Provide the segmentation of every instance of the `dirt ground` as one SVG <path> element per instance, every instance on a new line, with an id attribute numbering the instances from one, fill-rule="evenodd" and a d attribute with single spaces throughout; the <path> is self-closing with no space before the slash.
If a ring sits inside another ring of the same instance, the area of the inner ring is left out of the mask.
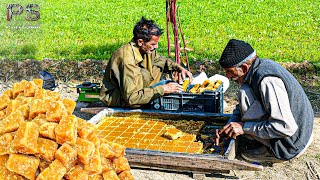
<path id="1" fill-rule="evenodd" d="M 298 76 L 305 89 L 308 96 L 313 106 L 315 112 L 314 129 L 313 128 L 314 138 L 313 142 L 303 156 L 288 162 L 282 163 L 278 163 L 271 165 L 264 165 L 264 171 L 230 171 L 230 173 L 211 174 L 207 175 L 205 179 L 209 180 L 218 179 L 272 179 L 276 180 L 281 179 L 285 180 L 288 179 L 308 179 L 312 180 L 316 179 L 320 179 L 320 92 L 319 87 L 320 77 L 318 73 L 316 76 L 297 72 Z M 157 171 L 145 169 L 132 169 L 133 174 L 137 180 L 185 180 L 194 179 L 192 173 L 180 173 L 164 171 Z M 58 86 L 55 90 L 61 93 L 62 97 L 74 100 L 76 100 L 78 95 L 76 92 L 76 86 L 82 81 L 70 80 L 68 82 L 58 81 L 57 80 Z M 236 103 L 236 86 L 229 86 L 231 87 L 225 95 L 225 112 L 230 113 Z M 4 81 L 3 78 L 0 82 L 0 95 L 5 90 L 11 88 L 14 81 Z M 74 113 L 76 115 L 86 119 L 91 119 L 92 115 L 82 113 L 79 109 L 76 109 Z M 201 175 L 198 179 L 204 178 Z M 31 77 L 25 80 L 29 80 L 33 78 Z"/>
<path id="2" fill-rule="evenodd" d="M 314 135 L 314 139 L 312 144 L 304 154 L 300 157 L 291 161 L 283 163 L 277 163 L 270 166 L 265 166 L 263 171 L 256 172 L 234 171 L 233 174 L 236 177 L 240 179 L 320 179 L 320 118 L 316 116 L 314 123 L 314 127 L 313 131 Z"/>

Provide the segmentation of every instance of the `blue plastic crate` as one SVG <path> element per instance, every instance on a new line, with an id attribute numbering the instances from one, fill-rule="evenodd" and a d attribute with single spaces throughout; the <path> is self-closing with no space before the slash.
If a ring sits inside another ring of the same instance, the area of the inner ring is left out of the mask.
<path id="1" fill-rule="evenodd" d="M 175 111 L 179 111 L 184 112 L 182 111 L 202 112 L 219 113 L 223 113 L 223 99 L 224 97 L 222 85 L 215 91 L 206 91 L 200 94 L 184 93 L 172 93 L 174 94 L 165 95 L 152 101 L 151 104 L 151 108 L 154 109 L 158 110 Z"/>

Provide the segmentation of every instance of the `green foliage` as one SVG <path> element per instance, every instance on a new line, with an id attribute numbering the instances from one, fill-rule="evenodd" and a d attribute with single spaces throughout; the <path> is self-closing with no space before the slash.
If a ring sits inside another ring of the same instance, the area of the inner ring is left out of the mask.
<path id="1" fill-rule="evenodd" d="M 41 20 L 33 22 L 24 20 L 25 12 L 19 16 L 14 16 L 11 22 L 5 20 L 7 2 L 0 2 L 0 58 L 20 60 L 27 58 L 41 60 L 45 58 L 80 60 L 89 58 L 104 60 L 110 58 L 114 50 L 131 40 L 133 25 L 143 16 L 155 20 L 162 28 L 166 28 L 165 1 L 150 0 L 146 1 L 133 0 L 129 1 L 71 0 L 35 0 L 31 2 L 40 5 Z M 299 62 L 306 60 L 316 63 L 320 60 L 319 44 L 320 20 L 320 1 L 306 0 L 302 1 L 286 0 L 271 1 L 253 0 L 239 0 L 231 1 L 223 0 L 219 1 L 205 0 L 199 1 L 189 0 L 187 1 L 179 1 L 179 13 L 185 38 L 189 42 L 186 46 L 195 50 L 189 52 L 189 57 L 196 60 L 207 59 L 215 60 L 219 58 L 228 40 L 232 38 L 241 39 L 250 43 L 257 51 L 259 56 L 282 62 L 288 61 Z M 163 55 L 167 55 L 167 37 L 163 35 L 160 42 L 159 50 Z M 13 1 L 9 3 L 18 3 L 25 7 L 29 3 L 21 1 L 17 2 Z M 26 28 L 30 26 L 36 28 Z"/>

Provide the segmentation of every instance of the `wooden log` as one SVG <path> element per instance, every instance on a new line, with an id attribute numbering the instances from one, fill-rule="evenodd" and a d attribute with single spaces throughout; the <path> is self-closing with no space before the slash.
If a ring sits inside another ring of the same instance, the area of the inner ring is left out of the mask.
<path id="1" fill-rule="evenodd" d="M 148 167 L 159 168 L 167 170 L 175 171 L 188 172 L 200 172 L 205 173 L 222 172 L 226 172 L 232 170 L 237 170 L 258 171 L 263 170 L 263 166 L 259 165 L 252 164 L 245 162 L 237 160 L 229 160 L 224 158 L 220 155 L 204 154 L 195 154 L 173 153 L 169 153 L 165 152 L 144 150 L 130 149 L 126 149 L 126 158 L 128 159 L 130 166 L 135 167 Z"/>

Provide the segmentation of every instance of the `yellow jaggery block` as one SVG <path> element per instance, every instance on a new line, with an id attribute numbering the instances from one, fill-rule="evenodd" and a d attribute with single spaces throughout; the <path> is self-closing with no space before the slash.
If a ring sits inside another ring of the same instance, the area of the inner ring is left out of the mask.
<path id="1" fill-rule="evenodd" d="M 38 175 L 37 180 L 58 180 L 62 179 L 65 174 L 66 174 L 67 170 L 60 161 L 56 159 L 45 169 Z"/>
<path id="2" fill-rule="evenodd" d="M 101 161 L 102 169 L 103 172 L 107 170 L 114 170 L 114 168 L 113 164 L 111 160 L 103 157 L 101 157 Z M 102 153 L 101 154 L 102 156 Z"/>
<path id="3" fill-rule="evenodd" d="M 223 83 L 222 82 L 221 80 L 217 80 L 216 84 L 215 85 L 219 86 Z"/>
<path id="4" fill-rule="evenodd" d="M 34 118 L 38 115 L 41 114 L 45 114 L 46 112 L 46 110 L 45 101 L 41 99 L 36 99 L 31 102 L 30 103 L 30 108 L 29 119 L 33 119 Z"/>
<path id="5" fill-rule="evenodd" d="M 66 109 L 68 114 L 71 115 L 72 115 L 73 112 L 76 106 L 76 102 L 68 99 L 62 99 L 62 102 Z"/>
<path id="6" fill-rule="evenodd" d="M 123 156 L 121 157 L 115 158 L 114 157 L 113 162 L 115 169 L 116 173 L 118 174 L 126 170 L 130 170 L 131 169 L 127 159 Z"/>
<path id="7" fill-rule="evenodd" d="M 12 100 L 9 102 L 8 103 L 6 110 L 6 111 L 8 115 L 16 111 L 21 104 L 21 101 L 17 100 Z"/>
<path id="8" fill-rule="evenodd" d="M 191 93 L 195 93 L 193 94 L 197 93 L 197 91 L 200 87 L 201 85 L 200 84 L 196 84 L 188 91 Z"/>
<path id="9" fill-rule="evenodd" d="M 201 93 L 205 91 L 207 89 L 205 88 L 200 88 L 202 87 L 198 88 L 197 93 Z"/>
<path id="10" fill-rule="evenodd" d="M 201 88 L 203 88 L 207 87 L 210 83 L 209 79 L 208 79 L 204 80 L 204 81 L 201 86 Z"/>
<path id="11" fill-rule="evenodd" d="M 44 122 L 44 123 L 40 125 L 39 132 L 39 134 L 43 137 L 49 138 L 50 139 L 55 140 L 56 136 L 55 135 L 55 129 L 58 124 L 57 123 L 49 122 Z"/>
<path id="12" fill-rule="evenodd" d="M 215 85 L 214 87 L 215 91 L 219 86 L 220 85 Z"/>
<path id="13" fill-rule="evenodd" d="M 38 141 L 38 151 L 37 156 L 38 154 L 40 158 L 45 160 L 51 162 L 55 159 L 55 154 L 58 148 L 58 144 L 54 141 L 47 139 L 43 138 L 39 138 Z"/>
<path id="14" fill-rule="evenodd" d="M 99 149 L 102 157 L 104 157 L 110 159 L 116 156 L 116 154 L 112 147 L 107 143 L 105 142 L 101 143 L 100 142 L 100 146 Z"/>
<path id="15" fill-rule="evenodd" d="M 76 166 L 68 172 L 65 176 L 68 180 L 88 180 L 88 174 L 83 170 L 81 166 Z"/>
<path id="16" fill-rule="evenodd" d="M 212 87 L 207 87 L 206 90 L 211 91 L 216 91 L 216 88 Z"/>
<path id="17" fill-rule="evenodd" d="M 11 100 L 13 97 L 12 90 L 10 89 L 6 90 L 3 92 L 3 96 L 4 94 L 8 95 L 8 96 Z"/>
<path id="18" fill-rule="evenodd" d="M 38 125 L 32 122 L 23 122 L 18 129 L 15 134 L 15 137 L 11 145 L 11 147 L 14 152 L 18 152 L 24 154 L 36 154 L 38 150 L 37 139 L 38 141 L 39 133 L 39 129 Z"/>
<path id="19" fill-rule="evenodd" d="M 100 174 L 102 173 L 102 165 L 101 161 L 100 152 L 98 148 L 96 148 L 94 153 L 93 156 L 93 158 L 92 156 L 90 160 L 89 158 L 89 162 L 88 164 L 84 164 L 84 169 L 89 175 Z"/>
<path id="20" fill-rule="evenodd" d="M 77 138 L 76 145 L 75 145 L 78 155 L 78 160 L 84 164 L 88 164 L 91 158 L 92 158 L 95 151 L 95 146 L 93 142 L 91 142 L 88 140 L 80 138 Z"/>
<path id="21" fill-rule="evenodd" d="M 36 89 L 38 89 L 37 85 L 32 81 L 28 82 L 25 84 L 24 92 L 24 96 L 27 97 L 33 97 L 35 94 Z"/>
<path id="22" fill-rule="evenodd" d="M 42 89 L 43 84 L 43 80 L 41 79 L 33 79 L 32 81 L 35 83 L 38 88 L 38 89 Z"/>
<path id="23" fill-rule="evenodd" d="M 179 142 L 180 141 L 192 142 L 196 140 L 196 135 L 192 134 L 183 133 L 185 134 L 183 136 L 179 138 Z"/>
<path id="24" fill-rule="evenodd" d="M 0 103 L 1 101 L 0 106 L 0 110 L 1 110 L 5 109 L 8 105 L 8 104 L 11 100 L 9 96 L 6 94 L 2 94 L 4 95 L 0 96 Z"/>
<path id="25" fill-rule="evenodd" d="M 61 101 L 47 100 L 46 101 L 47 109 L 46 114 L 46 118 L 48 121 L 55 122 L 59 122 L 63 116 L 67 114 L 66 111 L 65 107 Z"/>
<path id="26" fill-rule="evenodd" d="M 39 127 L 43 124 L 48 122 L 46 119 L 46 115 L 44 114 L 40 114 L 38 115 L 30 121 L 32 121 L 32 122 L 36 123 Z"/>
<path id="27" fill-rule="evenodd" d="M 82 138 L 86 138 L 95 131 L 95 126 L 90 123 L 89 124 L 86 120 L 79 118 L 77 118 L 77 132 L 79 137 Z"/>
<path id="28" fill-rule="evenodd" d="M 43 119 L 47 121 L 45 122 L 49 122 L 46 120 L 46 115 L 44 114 L 38 114 L 37 116 L 32 119 L 34 120 L 39 119 Z"/>
<path id="29" fill-rule="evenodd" d="M 33 99 L 33 97 L 25 97 L 23 93 L 19 94 L 15 99 L 15 100 L 21 101 L 21 105 L 30 103 Z"/>
<path id="30" fill-rule="evenodd" d="M 60 161 L 64 166 L 68 168 L 72 166 L 76 162 L 77 158 L 77 151 L 71 147 L 68 143 L 65 143 L 56 151 L 55 156 L 56 159 L 60 160 Z"/>
<path id="31" fill-rule="evenodd" d="M 0 179 L 3 180 L 25 180 L 25 178 L 14 172 L 9 171 L 6 167 L 5 168 L 7 162 L 9 158 L 9 155 L 0 155 Z"/>
<path id="32" fill-rule="evenodd" d="M 4 168 L 0 170 L 0 179 L 3 180 L 24 180 L 26 179 L 22 176 L 16 173 L 12 172 L 9 170 L 5 168 Z"/>
<path id="33" fill-rule="evenodd" d="M 189 79 L 185 79 L 182 85 L 183 89 L 183 91 L 187 91 L 187 88 L 190 83 L 190 80 Z"/>
<path id="34" fill-rule="evenodd" d="M 64 116 L 60 121 L 58 125 L 56 126 L 55 131 L 56 141 L 58 144 L 62 144 L 66 142 L 67 142 L 71 145 L 73 145 L 76 143 L 77 137 L 77 118 L 73 115 L 67 115 L 69 116 Z"/>
<path id="35" fill-rule="evenodd" d="M 7 133 L 0 136 L 0 155 L 2 155 L 9 154 L 10 152 L 10 147 L 12 142 L 14 138 L 14 134 L 12 133 Z"/>
<path id="36" fill-rule="evenodd" d="M 16 131 L 19 127 L 24 121 L 24 117 L 22 113 L 19 111 L 17 111 L 12 113 L 1 121 L 0 122 L 0 135 L 6 133 Z"/>
<path id="37" fill-rule="evenodd" d="M 166 131 L 162 136 L 170 140 L 174 140 L 179 138 L 179 137 L 183 136 L 183 132 L 177 129 L 173 126 L 172 126 L 168 128 L 167 127 Z"/>
<path id="38" fill-rule="evenodd" d="M 60 100 L 61 95 L 57 92 L 52 91 L 48 90 L 45 90 L 46 98 L 51 99 L 56 101 Z"/>
<path id="39" fill-rule="evenodd" d="M 194 153 L 199 154 L 203 152 L 203 144 L 200 142 L 191 142 L 191 143 L 187 149 L 186 152 L 190 153 Z"/>
<path id="40" fill-rule="evenodd" d="M 0 121 L 6 117 L 6 111 L 4 110 L 0 110 Z"/>
<path id="41" fill-rule="evenodd" d="M 117 177 L 117 173 L 113 170 L 108 170 L 102 173 L 104 179 L 113 180 L 120 180 L 118 176 Z"/>
<path id="42" fill-rule="evenodd" d="M 118 176 L 120 180 L 134 180 L 134 177 L 130 171 L 126 170 L 122 172 L 118 175 Z"/>
<path id="43" fill-rule="evenodd" d="M 4 168 L 5 168 L 6 163 L 9 157 L 9 155 L 7 154 L 5 155 L 0 155 L 0 170 Z"/>
<path id="44" fill-rule="evenodd" d="M 91 133 L 88 137 L 87 135 L 87 138 L 83 138 L 88 140 L 92 142 L 93 142 L 95 148 L 99 149 L 100 145 L 100 140 L 97 135 L 96 132 Z"/>
<path id="45" fill-rule="evenodd" d="M 103 175 L 101 174 L 97 174 L 95 175 L 90 175 L 88 176 L 88 180 L 104 180 Z"/>
<path id="46" fill-rule="evenodd" d="M 215 84 L 215 81 L 209 81 L 211 82 L 207 85 L 206 89 L 209 88 L 213 88 Z"/>
<path id="47" fill-rule="evenodd" d="M 23 93 L 25 88 L 28 81 L 24 80 L 21 81 L 21 82 L 13 84 L 12 88 L 12 92 L 13 98 L 17 97 L 19 93 Z"/>
<path id="48" fill-rule="evenodd" d="M 6 168 L 9 170 L 25 177 L 28 179 L 30 179 L 34 180 L 36 176 L 36 172 L 38 168 L 40 162 L 39 158 L 33 157 L 35 156 L 31 156 L 20 154 L 11 154 L 6 164 Z"/>
<path id="49" fill-rule="evenodd" d="M 34 97 L 34 99 L 45 99 L 46 95 L 46 90 L 44 89 L 36 89 Z"/>
<path id="50" fill-rule="evenodd" d="M 125 152 L 125 146 L 124 146 L 120 144 L 108 141 L 104 141 L 114 150 L 115 154 L 115 156 L 118 157 L 124 156 Z"/>
<path id="51" fill-rule="evenodd" d="M 29 117 L 29 115 L 30 109 L 28 104 L 25 104 L 21 106 L 16 109 L 21 112 L 23 114 L 24 118 L 24 119 L 28 119 Z"/>

